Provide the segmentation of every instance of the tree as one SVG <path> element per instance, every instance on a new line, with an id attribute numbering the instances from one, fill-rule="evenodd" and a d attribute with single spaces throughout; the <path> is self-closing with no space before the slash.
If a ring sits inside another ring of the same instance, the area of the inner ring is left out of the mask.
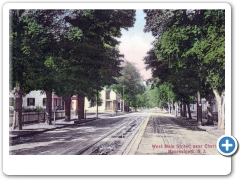
<path id="1" fill-rule="evenodd" d="M 112 85 L 111 87 L 119 94 L 121 94 L 122 99 L 130 106 L 135 108 L 138 107 L 137 101 L 137 97 L 139 93 L 140 94 L 144 93 L 145 88 L 142 82 L 140 74 L 136 67 L 131 63 L 128 61 L 126 61 L 124 66 L 121 72 L 122 75 L 118 78 L 117 79 L 117 84 Z"/>
<path id="2" fill-rule="evenodd" d="M 127 28 L 132 27 L 135 20 L 135 10 L 72 10 L 74 11 L 65 18 L 66 22 L 70 23 L 72 27 L 80 33 L 77 34 L 81 34 L 81 38 L 77 39 L 71 39 L 72 43 L 77 44 L 71 51 L 71 56 L 73 59 L 73 65 L 75 68 L 75 72 L 82 75 L 77 77 L 75 83 L 80 85 L 76 87 L 74 92 L 78 94 L 82 101 L 84 100 L 83 96 L 88 96 L 94 89 L 98 91 L 104 86 L 109 85 L 115 82 L 114 78 L 120 76 L 119 71 L 122 69 L 119 67 L 123 56 L 119 52 L 116 47 L 120 43 L 116 41 L 115 37 L 120 37 L 121 35 L 120 28 L 129 29 Z M 79 110 L 79 118 L 83 117 L 83 109 Z M 87 84 L 87 86 L 82 86 L 82 84 Z M 84 108 L 84 107 L 79 106 L 79 108 Z"/>
<path id="3" fill-rule="evenodd" d="M 160 84 L 164 82 L 172 83 L 173 87 L 173 91 L 178 100 L 183 100 L 187 102 L 197 93 L 198 95 L 198 100 L 200 99 L 200 92 L 203 96 L 208 97 L 209 89 L 210 86 L 216 95 L 216 99 L 221 99 L 217 95 L 217 89 L 220 92 L 224 92 L 224 50 L 225 52 L 224 46 L 225 36 L 224 38 L 225 27 L 224 23 L 225 15 L 223 10 L 199 10 L 194 9 L 190 10 L 144 10 L 147 15 L 145 29 L 146 32 L 151 31 L 156 38 L 153 49 L 148 52 L 148 56 L 144 59 L 149 68 L 151 68 L 155 83 Z M 219 118 L 221 119 L 224 110 L 219 110 Z M 198 101 L 198 109 L 199 115 L 201 114 L 200 102 Z M 201 125 L 201 117 L 198 115 L 198 120 Z M 220 107 L 223 107 L 219 100 L 218 100 Z M 224 94 L 222 98 L 224 100 Z"/>
<path id="4" fill-rule="evenodd" d="M 9 64 L 10 70 L 10 90 L 12 90 L 15 86 L 15 89 L 13 93 L 14 95 L 14 117 L 12 129 L 16 129 L 15 128 L 17 125 L 20 131 L 22 128 L 22 92 L 24 77 L 23 70 L 25 62 L 24 61 L 24 55 L 21 50 L 21 48 L 22 48 L 20 43 L 23 37 L 22 37 L 24 32 L 23 28 L 24 24 L 20 21 L 20 17 L 23 12 L 24 11 L 10 11 L 10 48 L 12 61 L 11 59 Z"/>
<path id="5" fill-rule="evenodd" d="M 121 59 L 122 56 L 116 48 L 118 42 L 113 38 L 121 36 L 120 28 L 126 28 L 133 26 L 135 13 L 134 10 L 79 10 L 29 10 L 27 14 L 28 19 L 33 19 L 38 25 L 46 30 L 48 39 L 55 44 L 49 43 L 50 45 L 49 50 L 45 51 L 42 49 L 36 54 L 38 55 L 44 52 L 45 56 L 43 59 L 41 66 L 43 71 L 49 72 L 50 77 L 46 76 L 38 76 L 39 84 L 35 84 L 36 88 L 42 88 L 48 92 L 55 92 L 57 95 L 62 96 L 65 102 L 65 121 L 70 121 L 70 110 L 71 96 L 78 93 L 79 105 L 79 118 L 84 117 L 84 101 L 84 97 L 91 93 L 93 89 L 100 89 L 102 86 L 110 84 L 115 81 L 113 77 L 117 77 L 119 75 Z M 47 95 L 51 95 L 51 93 L 46 93 Z"/>
<path id="6" fill-rule="evenodd" d="M 84 96 L 90 95 L 93 90 L 101 89 L 102 86 L 115 82 L 114 77 L 119 76 L 120 66 L 122 56 L 116 48 L 119 42 L 114 38 L 121 36 L 121 28 L 127 29 L 133 26 L 135 19 L 135 10 L 12 10 L 10 13 L 11 22 L 10 43 L 12 51 L 12 61 L 10 61 L 10 73 L 12 77 L 10 81 L 11 89 L 16 86 L 15 91 L 17 101 L 15 110 L 18 114 L 17 118 L 20 130 L 22 125 L 21 124 L 22 92 L 27 92 L 31 90 L 38 89 L 46 91 L 47 99 L 47 109 L 48 115 L 47 122 L 51 125 L 52 96 L 52 92 L 62 96 L 66 105 L 66 120 L 70 121 L 70 107 L 71 97 L 74 93 L 79 95 L 79 101 L 84 100 Z M 82 118 L 83 111 L 79 111 Z"/>
<path id="7" fill-rule="evenodd" d="M 31 36 L 26 43 L 27 49 L 30 51 L 28 52 L 29 58 L 27 59 L 33 58 L 36 60 L 36 64 L 33 66 L 37 67 L 36 74 L 38 76 L 32 76 L 31 82 L 33 90 L 43 90 L 46 94 L 47 99 L 46 106 L 46 111 L 47 115 L 46 122 L 47 124 L 51 124 L 52 107 L 52 93 L 54 89 L 57 84 L 57 79 L 58 79 L 53 60 L 59 58 L 59 50 L 60 48 L 58 43 L 61 38 L 63 32 L 66 31 L 66 25 L 64 28 L 61 17 L 65 14 L 66 10 L 26 10 L 24 15 L 24 19 L 31 22 L 34 25 L 28 32 Z"/>
<path id="8" fill-rule="evenodd" d="M 199 60 L 201 64 L 201 71 L 200 78 L 203 79 L 205 78 L 206 82 L 210 85 L 217 101 L 218 105 L 218 125 L 221 129 L 225 127 L 225 119 L 224 115 L 225 113 L 224 109 L 225 105 L 225 10 L 209 10 L 201 13 L 203 18 L 201 19 L 202 25 L 201 32 L 202 36 L 194 42 L 193 47 L 185 54 L 188 56 L 196 56 Z"/>
<path id="9" fill-rule="evenodd" d="M 10 90 L 14 89 L 15 100 L 14 115 L 15 119 L 13 123 L 13 130 L 16 126 L 20 131 L 22 128 L 22 98 L 23 94 L 30 92 L 30 90 L 34 89 L 35 83 L 34 85 L 34 80 L 39 74 L 39 60 L 42 56 L 42 52 L 40 55 L 38 50 L 41 45 L 46 40 L 44 36 L 42 36 L 43 32 L 43 28 L 38 26 L 33 19 L 26 18 L 27 12 L 26 10 L 10 10 L 10 48 L 11 52 L 10 61 Z M 36 37 L 35 41 L 31 39 Z"/>

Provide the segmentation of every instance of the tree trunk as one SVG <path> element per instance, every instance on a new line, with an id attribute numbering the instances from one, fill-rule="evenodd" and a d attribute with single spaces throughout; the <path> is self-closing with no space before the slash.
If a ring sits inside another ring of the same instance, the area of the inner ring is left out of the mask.
<path id="1" fill-rule="evenodd" d="M 213 90 L 218 106 L 218 127 L 224 129 L 225 127 L 225 90 L 223 90 L 222 95 L 221 93 L 221 97 L 216 90 Z"/>
<path id="2" fill-rule="evenodd" d="M 12 126 L 12 130 L 16 129 L 21 130 L 22 130 L 22 91 L 21 84 L 19 87 L 15 87 L 14 90 L 13 95 L 14 93 L 14 103 L 15 101 L 14 108 L 14 117 Z"/>
<path id="3" fill-rule="evenodd" d="M 207 119 L 208 119 L 205 125 L 214 125 L 212 111 L 211 104 L 211 100 L 210 98 L 208 102 L 207 100 Z"/>
<path id="4" fill-rule="evenodd" d="M 69 122 L 71 119 L 71 99 L 72 95 L 66 95 L 68 96 L 63 96 L 63 99 L 65 103 L 65 121 Z"/>
<path id="5" fill-rule="evenodd" d="M 198 125 L 202 125 L 202 109 L 201 100 L 200 93 L 201 92 L 197 91 L 197 119 Z"/>
<path id="6" fill-rule="evenodd" d="M 98 91 L 97 89 L 96 100 L 96 117 L 98 120 Z"/>
<path id="7" fill-rule="evenodd" d="M 185 103 L 187 104 L 188 113 L 189 119 L 192 119 L 191 113 L 190 106 L 189 102 Z"/>
<path id="8" fill-rule="evenodd" d="M 177 118 L 178 114 L 178 103 L 175 102 L 175 115 Z"/>
<path id="9" fill-rule="evenodd" d="M 170 115 L 170 104 L 168 102 L 168 112 Z"/>
<path id="10" fill-rule="evenodd" d="M 183 116 L 182 103 L 181 101 L 180 106 L 180 116 Z"/>
<path id="11" fill-rule="evenodd" d="M 129 112 L 129 106 L 127 105 L 125 105 L 125 111 L 128 112 Z"/>
<path id="12" fill-rule="evenodd" d="M 46 91 L 46 100 L 47 98 L 46 107 L 46 114 L 47 114 L 46 118 L 45 123 L 51 125 L 52 123 L 51 119 L 52 111 L 52 92 L 50 91 Z"/>
<path id="13" fill-rule="evenodd" d="M 83 95 L 79 94 L 78 95 L 78 120 L 81 121 L 79 120 L 84 119 L 84 112 L 85 98 Z"/>
<path id="14" fill-rule="evenodd" d="M 186 117 L 186 102 L 183 102 L 183 117 Z"/>

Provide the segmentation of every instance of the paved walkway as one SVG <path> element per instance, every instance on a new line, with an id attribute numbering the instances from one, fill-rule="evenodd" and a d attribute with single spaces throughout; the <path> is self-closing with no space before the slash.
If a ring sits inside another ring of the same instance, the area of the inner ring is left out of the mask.
<path id="1" fill-rule="evenodd" d="M 210 125 L 202 126 L 197 125 L 197 120 L 194 116 L 193 119 L 189 120 L 185 120 L 180 118 L 177 118 L 179 122 L 183 123 L 181 124 L 186 124 L 186 125 L 190 124 L 194 124 L 196 126 L 200 129 L 204 130 L 210 133 L 220 137 L 221 136 L 225 134 L 225 130 L 223 129 L 218 128 L 218 126 L 217 122 L 214 122 L 214 125 Z M 202 121 L 204 123 L 208 122 L 206 121 L 208 120 L 203 118 Z"/>

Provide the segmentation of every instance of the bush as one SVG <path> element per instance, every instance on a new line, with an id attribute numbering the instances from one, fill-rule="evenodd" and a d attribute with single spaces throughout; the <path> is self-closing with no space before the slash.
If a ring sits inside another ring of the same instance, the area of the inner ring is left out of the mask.
<path id="1" fill-rule="evenodd" d="M 22 110 L 23 114 L 25 112 L 45 112 L 45 109 L 39 106 L 38 106 L 34 108 L 29 108 L 23 107 Z M 14 109 L 10 107 L 9 110 L 9 114 L 13 114 L 14 113 Z"/>
<path id="2" fill-rule="evenodd" d="M 22 112 L 44 112 L 45 110 L 45 109 L 39 106 L 38 106 L 34 108 L 27 108 L 23 107 Z"/>

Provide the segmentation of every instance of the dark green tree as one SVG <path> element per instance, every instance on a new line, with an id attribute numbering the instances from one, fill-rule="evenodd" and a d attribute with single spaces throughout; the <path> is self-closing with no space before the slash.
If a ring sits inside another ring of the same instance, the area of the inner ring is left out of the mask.
<path id="1" fill-rule="evenodd" d="M 155 46 L 148 54 L 144 62 L 151 68 L 154 79 L 158 84 L 165 82 L 171 83 L 173 86 L 173 92 L 178 100 L 189 102 L 193 98 L 194 94 L 197 94 L 198 109 L 198 120 L 201 124 L 200 109 L 200 93 L 206 98 L 212 94 L 208 92 L 211 87 L 215 94 L 218 94 L 215 92 L 224 92 L 224 60 L 224 40 L 225 24 L 224 26 L 225 16 L 224 11 L 220 10 L 199 10 L 194 9 L 190 10 L 144 10 L 147 15 L 146 19 L 145 32 L 151 32 L 156 37 Z M 223 110 L 219 113 L 221 117 Z M 219 99 L 218 96 L 216 95 L 216 99 Z M 222 107 L 221 103 L 217 103 Z"/>
<path id="2" fill-rule="evenodd" d="M 145 89 L 145 87 L 142 82 L 140 74 L 136 67 L 131 63 L 128 61 L 126 61 L 124 66 L 121 72 L 121 75 L 118 79 L 117 77 L 117 84 L 115 84 L 111 86 L 117 93 L 121 95 L 122 99 L 124 99 L 125 103 L 129 106 L 136 108 L 140 106 L 138 105 L 137 101 L 137 97 L 139 93 L 140 94 L 144 93 Z"/>

